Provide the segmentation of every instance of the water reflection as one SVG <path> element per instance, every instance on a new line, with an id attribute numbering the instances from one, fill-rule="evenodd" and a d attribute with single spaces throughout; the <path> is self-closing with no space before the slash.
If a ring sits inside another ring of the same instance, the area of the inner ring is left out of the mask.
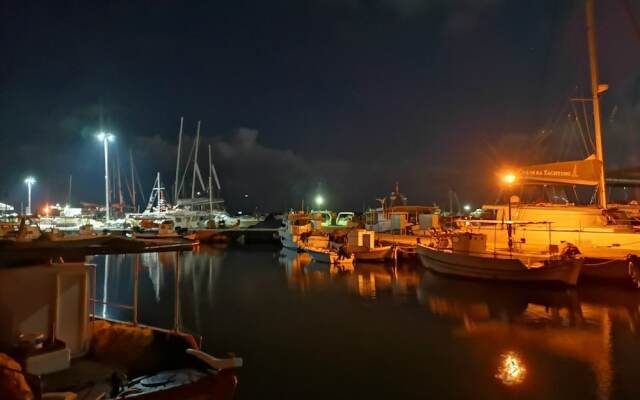
<path id="1" fill-rule="evenodd" d="M 454 329 L 454 334 L 472 339 L 482 339 L 482 344 L 491 342 L 522 350 L 547 352 L 555 356 L 587 364 L 595 375 L 598 398 L 610 398 L 612 393 L 611 386 L 614 373 L 612 354 L 614 344 L 612 340 L 613 324 L 635 335 L 639 313 L 638 304 L 640 304 L 637 292 L 618 291 L 607 287 L 584 287 L 577 290 L 549 290 L 491 284 L 449 279 L 426 272 L 422 278 L 418 293 L 419 300 L 433 313 L 459 321 L 460 325 Z M 519 371 L 520 358 L 510 352 L 501 356 L 503 365 L 499 374 L 503 382 L 509 385 L 522 381 L 511 375 Z M 598 302 L 606 299 L 606 303 Z"/>
<path id="2" fill-rule="evenodd" d="M 243 371 L 247 379 L 246 396 L 291 398 L 279 391 L 282 377 L 297 376 L 287 383 L 300 390 L 308 389 L 307 377 L 329 374 L 354 379 L 352 397 L 383 398 L 382 394 L 365 384 L 373 379 L 402 382 L 404 393 L 413 398 L 433 390 L 434 397 L 493 398 L 566 398 L 571 397 L 626 398 L 638 392 L 634 386 L 640 352 L 638 329 L 640 318 L 640 292 L 600 286 L 548 290 L 532 287 L 450 279 L 424 271 L 418 266 L 358 263 L 351 269 L 315 263 L 308 254 L 270 248 L 202 247 L 193 253 L 140 256 L 140 311 L 142 322 L 170 328 L 175 324 L 206 336 L 205 343 L 220 351 L 233 350 L 252 360 Z M 131 305 L 135 255 L 98 257 L 98 298 Z M 347 390 L 331 386 L 332 379 L 325 379 L 321 390 Z M 274 364 L 274 354 L 287 353 L 288 361 Z M 318 352 L 318 341 L 308 339 L 321 337 L 323 351 Z M 105 308 L 106 315 L 116 315 L 116 310 Z M 459 385 L 462 372 L 467 385 Z M 378 368 L 380 362 L 394 368 Z M 430 380 L 406 378 L 428 376 Z"/>
<path id="3" fill-rule="evenodd" d="M 356 264 L 354 269 L 338 271 L 332 267 L 317 268 L 305 254 L 283 251 L 280 256 L 280 263 L 285 266 L 289 287 L 305 293 L 313 288 L 320 289 L 334 287 L 337 283 L 344 284 L 349 292 L 369 301 L 391 301 L 397 304 L 409 303 L 414 298 L 431 314 L 455 322 L 451 329 L 452 336 L 469 341 L 481 362 L 496 365 L 496 376 L 503 385 L 510 386 L 522 384 L 526 379 L 531 366 L 525 365 L 523 354 L 541 352 L 555 358 L 574 361 L 589 367 L 595 377 L 596 395 L 602 399 L 611 398 L 613 377 L 615 373 L 613 331 L 618 329 L 635 336 L 640 318 L 640 294 L 633 291 L 621 291 L 603 286 L 548 290 L 534 287 L 499 285 L 489 283 L 451 279 L 417 269 L 405 267 L 397 268 L 382 264 Z M 633 350 L 634 356 L 640 356 L 637 345 Z M 544 375 L 544 371 L 535 371 L 538 376 Z M 538 362 L 535 367 L 545 363 Z"/>
<path id="4" fill-rule="evenodd" d="M 317 263 L 306 253 L 300 253 L 283 248 L 279 255 L 279 263 L 285 267 L 285 271 L 289 288 L 305 293 L 314 288 L 319 290 L 334 288 L 336 284 L 346 286 L 350 292 L 354 292 L 360 297 L 373 301 L 377 300 L 380 296 L 389 297 L 402 302 L 412 297 L 418 282 L 418 276 L 412 269 L 395 267 L 384 263 L 357 263 L 353 266 L 341 266 Z"/>
<path id="5" fill-rule="evenodd" d="M 500 357 L 500 361 L 496 378 L 500 379 L 504 384 L 508 386 L 520 384 L 524 381 L 527 371 L 527 370 L 520 356 L 516 353 L 512 351 L 504 352 Z"/>
<path id="6" fill-rule="evenodd" d="M 139 284 L 138 298 L 140 313 L 139 322 L 161 327 L 182 330 L 185 325 L 183 318 L 186 309 L 189 326 L 202 329 L 206 315 L 202 315 L 201 301 L 213 305 L 216 282 L 224 257 L 224 247 L 200 247 L 193 252 L 185 253 L 172 252 L 95 256 L 88 260 L 96 265 L 97 275 L 96 295 L 98 300 L 102 303 L 99 309 L 101 317 L 111 319 L 133 321 L 134 315 L 125 307 L 131 307 L 135 302 L 135 274 L 137 269 Z"/>

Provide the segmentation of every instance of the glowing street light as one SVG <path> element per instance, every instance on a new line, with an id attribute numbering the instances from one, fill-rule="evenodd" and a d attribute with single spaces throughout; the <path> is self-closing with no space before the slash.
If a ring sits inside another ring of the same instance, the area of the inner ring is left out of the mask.
<path id="1" fill-rule="evenodd" d="M 513 227 L 511 222 L 512 218 L 512 209 L 511 194 L 509 191 L 508 210 L 508 216 L 509 224 L 507 225 L 508 239 L 509 250 L 511 251 L 513 245 L 513 241 L 512 237 Z M 517 176 L 512 172 L 508 172 L 502 175 L 502 182 L 510 189 L 517 180 Z"/>
<path id="2" fill-rule="evenodd" d="M 465 204 L 463 207 L 463 208 L 465 212 L 469 212 L 471 210 L 471 206 L 469 204 Z"/>
<path id="3" fill-rule="evenodd" d="M 317 195 L 315 198 L 315 204 L 319 207 L 321 207 L 324 203 L 324 199 L 322 195 Z"/>
<path id="4" fill-rule="evenodd" d="M 105 195 L 106 217 L 106 222 L 110 221 L 109 220 L 109 192 L 108 159 L 108 143 L 114 140 L 116 138 L 113 134 L 101 132 L 96 135 L 97 139 L 103 142 L 104 150 L 105 179 Z"/>
<path id="5" fill-rule="evenodd" d="M 31 215 L 31 198 L 32 186 L 36 181 L 34 177 L 30 176 L 23 181 L 27 184 L 28 190 L 28 205 L 26 211 L 26 215 Z"/>
<path id="6" fill-rule="evenodd" d="M 502 176 L 502 181 L 508 185 L 512 185 L 517 179 L 516 175 L 512 173 L 507 173 Z"/>

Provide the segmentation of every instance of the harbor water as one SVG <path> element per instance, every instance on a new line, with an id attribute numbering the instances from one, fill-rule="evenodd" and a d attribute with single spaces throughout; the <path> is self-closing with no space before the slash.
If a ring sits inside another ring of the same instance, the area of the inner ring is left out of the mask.
<path id="1" fill-rule="evenodd" d="M 135 271 L 138 270 L 138 321 L 143 324 L 184 331 L 203 337 L 203 349 L 220 357 L 232 352 L 245 360 L 239 373 L 238 399 L 276 398 L 335 399 L 413 399 L 438 398 L 483 399 L 511 398 L 526 399 L 617 399 L 638 398 L 640 390 L 637 371 L 640 358 L 640 292 L 605 286 L 583 286 L 573 289 L 547 289 L 452 279 L 430 273 L 416 264 L 361 264 L 345 269 L 313 263 L 309 256 L 270 246 L 201 247 L 194 253 L 162 253 L 98 256 L 89 259 L 96 267 L 96 298 L 110 305 L 97 305 L 96 315 L 119 320 L 132 320 L 132 310 L 116 306 L 134 304 Z"/>

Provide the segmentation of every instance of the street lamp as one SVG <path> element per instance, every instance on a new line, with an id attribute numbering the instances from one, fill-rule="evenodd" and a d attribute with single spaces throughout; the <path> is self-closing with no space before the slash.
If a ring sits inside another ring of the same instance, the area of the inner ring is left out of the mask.
<path id="1" fill-rule="evenodd" d="M 324 199 L 322 195 L 317 195 L 315 198 L 315 204 L 319 207 L 321 207 L 324 203 Z"/>
<path id="2" fill-rule="evenodd" d="M 31 215 L 31 198 L 32 186 L 36 181 L 34 177 L 30 176 L 26 178 L 24 182 L 27 184 L 28 190 L 28 204 L 25 215 Z"/>
<path id="3" fill-rule="evenodd" d="M 509 189 L 508 198 L 508 218 L 509 222 L 507 226 L 508 236 L 508 242 L 509 250 L 511 251 L 513 244 L 513 240 L 512 236 L 513 232 L 512 219 L 511 202 L 512 204 L 511 197 L 511 191 Z M 510 172 L 506 172 L 502 177 L 502 182 L 511 190 L 512 185 L 517 181 L 517 176 Z"/>
<path id="4" fill-rule="evenodd" d="M 108 158 L 108 143 L 115 139 L 114 135 L 110 133 L 101 132 L 96 135 L 97 139 L 103 142 L 104 150 L 105 179 L 105 195 L 106 217 L 106 222 L 109 222 L 109 191 Z"/>

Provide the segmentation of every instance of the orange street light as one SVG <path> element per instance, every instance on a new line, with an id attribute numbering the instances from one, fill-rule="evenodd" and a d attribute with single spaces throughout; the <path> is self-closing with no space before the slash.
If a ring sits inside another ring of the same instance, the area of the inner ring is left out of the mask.
<path id="1" fill-rule="evenodd" d="M 507 173 L 502 176 L 502 181 L 507 184 L 509 185 L 513 184 L 517 180 L 517 176 L 515 174 L 511 173 Z"/>

